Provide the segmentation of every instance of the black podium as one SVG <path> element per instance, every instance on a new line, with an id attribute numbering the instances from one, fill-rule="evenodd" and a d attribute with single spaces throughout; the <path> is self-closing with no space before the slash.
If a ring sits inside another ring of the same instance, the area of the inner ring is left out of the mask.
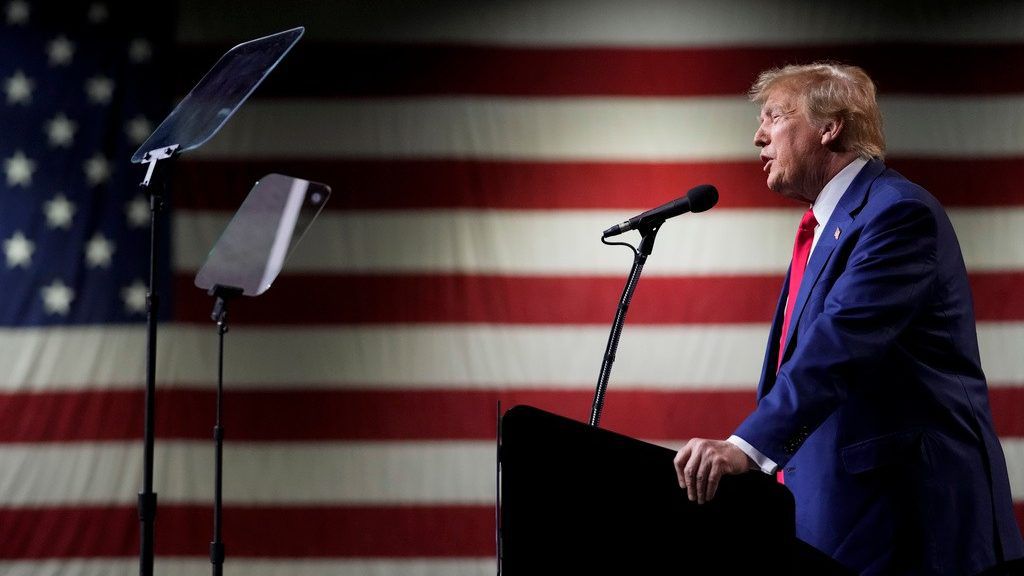
<path id="1" fill-rule="evenodd" d="M 815 564 L 831 559 L 814 557 L 808 546 L 795 539 L 794 502 L 791 493 L 771 477 L 758 472 L 723 478 L 715 498 L 701 507 L 689 501 L 675 479 L 674 451 L 526 406 L 517 406 L 507 411 L 501 421 L 501 569 L 506 576 L 618 574 L 717 574 L 752 573 L 763 574 L 832 573 Z"/>

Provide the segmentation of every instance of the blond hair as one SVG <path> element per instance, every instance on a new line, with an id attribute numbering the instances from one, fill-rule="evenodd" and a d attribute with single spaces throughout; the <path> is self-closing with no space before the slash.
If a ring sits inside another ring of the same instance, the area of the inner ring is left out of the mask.
<path id="1" fill-rule="evenodd" d="M 842 118 L 843 127 L 836 144 L 841 151 L 854 151 L 865 157 L 875 157 L 880 159 L 884 156 L 885 146 L 881 115 L 877 104 L 875 84 L 860 67 L 827 62 L 818 62 L 806 65 L 791 65 L 762 72 L 747 94 L 754 103 L 763 104 L 775 89 L 782 89 L 802 97 L 810 120 L 814 123 L 821 124 L 832 118 Z"/>

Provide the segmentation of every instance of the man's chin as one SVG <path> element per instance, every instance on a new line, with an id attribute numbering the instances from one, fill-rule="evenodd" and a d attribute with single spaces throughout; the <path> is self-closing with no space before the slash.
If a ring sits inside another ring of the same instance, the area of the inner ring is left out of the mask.
<path id="1" fill-rule="evenodd" d="M 788 198 L 792 198 L 792 189 L 777 179 L 773 179 L 770 174 L 766 182 L 768 189 L 781 196 Z"/>
<path id="2" fill-rule="evenodd" d="M 770 180 L 767 183 L 768 189 L 784 198 L 797 202 L 804 203 L 810 202 L 806 200 L 800 192 L 792 188 Z"/>

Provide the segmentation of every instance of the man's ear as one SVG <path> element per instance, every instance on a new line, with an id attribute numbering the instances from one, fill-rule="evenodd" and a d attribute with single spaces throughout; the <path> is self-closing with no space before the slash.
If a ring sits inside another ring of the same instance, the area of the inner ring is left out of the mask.
<path id="1" fill-rule="evenodd" d="M 829 119 L 824 124 L 821 129 L 821 142 L 823 146 L 831 147 L 837 143 L 844 125 L 842 117 L 837 116 Z"/>

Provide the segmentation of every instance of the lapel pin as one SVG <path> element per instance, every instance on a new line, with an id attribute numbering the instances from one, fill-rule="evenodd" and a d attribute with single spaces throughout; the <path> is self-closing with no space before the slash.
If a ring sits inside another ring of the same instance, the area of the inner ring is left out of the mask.
<path id="1" fill-rule="evenodd" d="M 839 228 L 837 227 L 835 230 L 834 234 L 834 238 L 837 240 L 840 238 L 841 232 Z"/>

